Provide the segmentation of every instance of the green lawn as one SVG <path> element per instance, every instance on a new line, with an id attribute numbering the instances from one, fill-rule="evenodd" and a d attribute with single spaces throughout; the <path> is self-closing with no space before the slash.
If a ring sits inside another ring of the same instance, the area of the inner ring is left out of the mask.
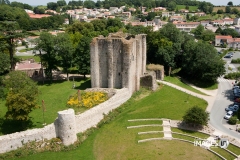
<path id="1" fill-rule="evenodd" d="M 194 88 L 193 88 L 190 86 L 189 85 L 185 79 L 184 80 L 179 77 L 176 77 L 166 76 L 165 75 L 164 80 L 172 83 L 187 89 L 200 94 L 204 94 L 205 96 L 205 94 Z M 214 90 L 218 88 L 218 83 L 208 83 L 200 81 L 191 81 L 192 84 L 200 88 L 207 90 Z"/>
<path id="2" fill-rule="evenodd" d="M 228 144 L 230 145 L 226 148 L 229 150 L 238 155 L 240 155 L 240 148 L 235 146 L 231 144 Z"/>
<path id="3" fill-rule="evenodd" d="M 31 58 L 33 58 L 35 62 L 40 62 L 40 57 L 38 56 L 16 56 L 22 60 L 27 60 Z"/>
<path id="4" fill-rule="evenodd" d="M 66 105 L 69 96 L 77 92 L 78 89 L 83 90 L 91 87 L 90 81 L 89 79 L 85 80 L 75 79 L 76 88 L 72 90 L 72 82 L 70 81 L 56 81 L 51 84 L 46 82 L 44 85 L 39 84 L 39 92 L 40 90 L 38 105 L 39 103 L 39 108 L 34 110 L 30 113 L 30 117 L 32 117 L 32 120 L 33 124 L 32 128 L 38 128 L 43 127 L 44 119 L 47 124 L 53 123 L 54 121 L 57 117 L 57 112 L 63 110 L 68 109 Z M 18 128 L 14 126 L 10 126 L 10 124 L 6 123 L 3 124 L 3 118 L 7 110 L 5 106 L 5 101 L 0 101 L 0 135 L 10 133 L 18 130 Z M 43 120 L 43 114 L 41 106 L 42 102 L 44 99 L 46 110 L 45 115 Z M 81 112 L 85 110 L 83 110 L 76 110 L 76 112 Z"/>
<path id="5" fill-rule="evenodd" d="M 143 89 L 135 94 L 130 100 L 121 106 L 104 119 L 98 129 L 97 129 L 75 150 L 63 152 L 46 152 L 39 154 L 35 154 L 21 159 L 67 159 L 85 159 L 83 160 L 104 159 L 108 160 L 117 159 L 177 159 L 190 159 L 194 153 L 194 159 L 218 159 L 215 155 L 199 147 L 195 147 L 191 144 L 185 142 L 160 140 L 161 141 L 154 141 L 142 143 L 136 142 L 140 139 L 145 138 L 150 138 L 153 136 L 162 136 L 162 134 L 146 135 L 138 135 L 138 132 L 143 132 L 155 130 L 161 131 L 163 127 L 148 127 L 127 129 L 128 126 L 132 126 L 134 124 L 139 125 L 142 123 L 136 122 L 129 122 L 128 119 L 158 118 L 182 119 L 182 117 L 188 108 L 196 105 L 204 109 L 205 109 L 207 105 L 206 101 L 190 96 L 186 102 L 188 95 L 173 88 L 166 86 L 160 86 L 162 88 L 146 97 L 141 95 L 147 95 L 146 92 L 150 92 Z M 112 122 L 108 120 L 112 118 Z M 145 120 L 142 124 L 146 124 Z M 153 121 L 148 123 L 154 123 Z"/>
<path id="6" fill-rule="evenodd" d="M 192 87 L 188 84 L 183 81 L 179 78 L 177 77 L 165 76 L 164 79 L 164 81 L 172 83 L 186 89 L 199 94 L 206 95 L 206 94 Z"/>
<path id="7" fill-rule="evenodd" d="M 206 139 L 210 136 L 209 135 L 199 132 L 192 131 L 186 130 L 175 128 L 171 127 L 173 128 L 171 128 L 172 132 L 176 132 L 189 135 L 204 139 Z"/>
<path id="8" fill-rule="evenodd" d="M 230 153 L 221 148 L 217 147 L 218 148 L 212 147 L 211 146 L 211 150 L 212 150 L 218 153 L 222 156 L 229 160 L 234 160 L 236 158 L 238 158 L 234 156 Z"/>

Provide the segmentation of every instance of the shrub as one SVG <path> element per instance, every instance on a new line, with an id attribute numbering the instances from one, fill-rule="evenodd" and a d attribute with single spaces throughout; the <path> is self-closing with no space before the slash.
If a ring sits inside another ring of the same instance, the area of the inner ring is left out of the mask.
<path id="1" fill-rule="evenodd" d="M 224 78 L 229 79 L 238 79 L 240 76 L 240 72 L 234 72 L 232 73 L 228 73 L 228 74 L 224 76 Z"/>
<path id="2" fill-rule="evenodd" d="M 229 125 L 230 124 L 235 125 L 237 122 L 237 117 L 233 116 L 228 120 Z"/>
<path id="3" fill-rule="evenodd" d="M 188 124 L 193 124 L 194 126 L 197 125 L 207 125 L 209 114 L 210 113 L 205 112 L 205 110 L 197 106 L 195 106 L 193 107 L 188 110 L 187 111 L 183 117 L 183 121 L 187 123 Z"/>
<path id="4" fill-rule="evenodd" d="M 71 106 L 76 107 L 82 107 L 91 108 L 107 100 L 108 98 L 107 93 L 101 92 L 82 92 L 78 91 L 77 93 L 70 97 L 67 103 L 67 105 L 73 107 Z"/>
<path id="5" fill-rule="evenodd" d="M 240 58 L 236 59 L 232 59 L 231 63 L 240 63 Z"/>

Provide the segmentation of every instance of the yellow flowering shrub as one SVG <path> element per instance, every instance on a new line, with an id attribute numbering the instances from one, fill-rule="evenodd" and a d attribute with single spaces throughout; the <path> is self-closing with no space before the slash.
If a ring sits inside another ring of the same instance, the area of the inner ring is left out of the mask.
<path id="1" fill-rule="evenodd" d="M 96 92 L 78 92 L 72 96 L 70 96 L 69 101 L 68 99 L 67 105 L 73 107 L 84 107 L 91 108 L 107 100 L 108 98 L 107 93 L 102 92 L 98 91 Z"/>

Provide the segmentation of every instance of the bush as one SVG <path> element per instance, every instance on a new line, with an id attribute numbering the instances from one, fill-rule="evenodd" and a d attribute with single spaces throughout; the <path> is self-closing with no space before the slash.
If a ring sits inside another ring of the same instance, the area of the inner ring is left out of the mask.
<path id="1" fill-rule="evenodd" d="M 229 125 L 230 124 L 235 125 L 237 122 L 237 117 L 233 116 L 228 120 Z"/>
<path id="2" fill-rule="evenodd" d="M 240 61 L 240 58 L 236 59 L 232 59 L 231 63 L 238 63 L 239 65 Z"/>
<path id="3" fill-rule="evenodd" d="M 233 73 L 229 73 L 223 77 L 226 79 L 238 79 L 240 76 L 240 72 L 235 72 Z"/>
<path id="4" fill-rule="evenodd" d="M 208 113 L 203 109 L 197 106 L 193 106 L 195 107 L 190 108 L 183 117 L 183 121 L 189 124 L 198 125 L 207 125 L 209 114 L 210 113 Z"/>

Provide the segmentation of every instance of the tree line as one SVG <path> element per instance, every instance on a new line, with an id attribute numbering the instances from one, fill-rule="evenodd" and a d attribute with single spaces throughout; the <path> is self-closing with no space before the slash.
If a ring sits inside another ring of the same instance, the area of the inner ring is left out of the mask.
<path id="1" fill-rule="evenodd" d="M 19 25 L 20 29 L 27 31 L 31 30 L 46 29 L 55 29 L 57 28 L 64 23 L 64 19 L 68 16 L 64 15 L 54 15 L 49 17 L 45 17 L 40 19 L 31 19 L 27 13 L 21 8 L 16 7 L 12 7 L 8 5 L 0 5 L 0 11 L 1 9 L 0 16 L 0 21 L 16 21 Z"/>

